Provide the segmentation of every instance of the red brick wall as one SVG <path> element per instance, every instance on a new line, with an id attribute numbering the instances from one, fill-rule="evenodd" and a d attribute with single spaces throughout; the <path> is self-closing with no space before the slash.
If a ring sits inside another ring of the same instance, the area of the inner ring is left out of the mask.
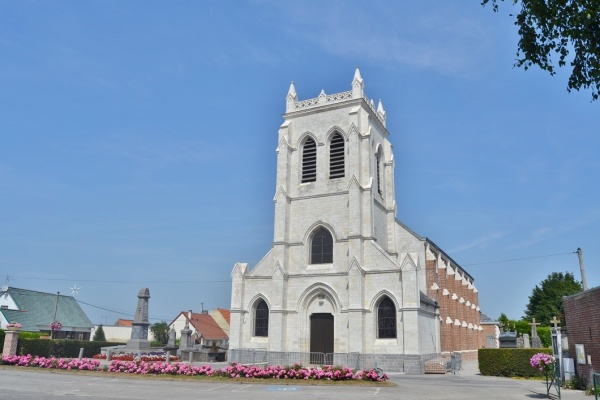
<path id="1" fill-rule="evenodd" d="M 437 259 L 426 260 L 426 271 L 428 294 L 431 298 L 437 301 L 440 309 L 441 323 L 441 352 L 464 351 L 463 357 L 469 353 L 474 353 L 485 344 L 485 333 L 474 328 L 480 325 L 480 311 L 466 305 L 468 301 L 478 307 L 478 295 L 471 281 L 471 287 L 467 284 L 463 284 L 462 271 L 455 266 L 451 269 L 457 271 L 452 275 L 448 275 L 448 268 L 444 261 L 440 261 L 440 266 Z M 463 321 L 471 324 L 473 328 L 462 327 Z M 432 289 L 434 282 L 440 288 Z M 448 316 L 452 319 L 452 323 L 447 323 Z M 443 294 L 445 288 L 448 292 L 447 296 Z M 461 325 L 454 325 L 457 319 Z M 452 300 L 453 293 L 458 297 Z M 458 300 L 464 299 L 462 303 Z"/>
<path id="2" fill-rule="evenodd" d="M 575 358 L 575 366 L 577 375 L 584 378 L 589 379 L 592 368 L 598 373 L 600 370 L 600 286 L 577 294 L 565 297 L 563 299 L 564 310 L 568 335 L 569 349 L 569 353 L 571 357 Z M 585 352 L 585 364 L 577 364 L 575 344 L 583 344 Z M 588 354 L 591 358 L 592 365 L 587 363 Z"/>

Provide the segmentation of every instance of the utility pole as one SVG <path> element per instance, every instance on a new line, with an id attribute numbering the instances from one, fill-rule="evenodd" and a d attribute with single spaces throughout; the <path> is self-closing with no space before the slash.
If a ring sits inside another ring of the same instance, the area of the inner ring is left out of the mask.
<path id="1" fill-rule="evenodd" d="M 584 291 L 588 289 L 586 280 L 584 263 L 581 248 L 578 248 L 577 251 L 581 273 L 583 289 Z"/>
<path id="2" fill-rule="evenodd" d="M 54 324 L 55 321 L 56 323 L 56 319 L 58 304 L 59 300 L 60 292 L 57 292 L 56 299 L 55 309 L 54 311 L 53 322 L 50 324 Z M 54 339 L 54 330 L 51 325 L 51 338 Z"/>

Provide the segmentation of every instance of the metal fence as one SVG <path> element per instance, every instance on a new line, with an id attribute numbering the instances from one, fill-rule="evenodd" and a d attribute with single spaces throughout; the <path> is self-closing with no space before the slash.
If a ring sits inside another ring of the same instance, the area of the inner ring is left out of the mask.
<path id="1" fill-rule="evenodd" d="M 283 352 L 269 351 L 259 348 L 251 349 L 230 349 L 230 361 L 242 364 L 265 365 L 273 365 L 290 366 L 295 364 L 310 365 L 326 365 L 347 366 L 353 368 L 361 368 L 360 353 L 356 352 L 350 353 L 330 353 L 308 352 Z"/>
<path id="2" fill-rule="evenodd" d="M 453 352 L 451 353 L 435 353 L 425 354 L 420 356 L 420 362 L 423 373 L 444 373 L 449 372 L 455 374 L 462 369 L 462 357 L 460 352 Z"/>
<path id="3" fill-rule="evenodd" d="M 356 352 L 344 353 L 287 352 L 268 351 L 263 348 L 247 348 L 243 349 L 230 349 L 229 361 L 242 364 L 257 365 L 273 365 L 290 366 L 296 364 L 307 366 L 323 366 L 327 365 L 344 366 L 354 369 L 368 369 L 379 368 L 387 372 L 424 373 L 444 373 L 448 372 L 456 373 L 461 369 L 462 361 L 460 353 L 436 353 L 420 355 L 386 354 L 368 354 Z"/>

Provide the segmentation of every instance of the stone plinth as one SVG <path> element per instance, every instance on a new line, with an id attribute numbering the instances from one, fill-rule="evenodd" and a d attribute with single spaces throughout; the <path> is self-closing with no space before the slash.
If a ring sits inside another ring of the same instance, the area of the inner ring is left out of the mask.
<path id="1" fill-rule="evenodd" d="M 16 355 L 18 341 L 19 331 L 6 330 L 5 333 L 4 345 L 2 354 L 5 356 L 12 356 Z"/>

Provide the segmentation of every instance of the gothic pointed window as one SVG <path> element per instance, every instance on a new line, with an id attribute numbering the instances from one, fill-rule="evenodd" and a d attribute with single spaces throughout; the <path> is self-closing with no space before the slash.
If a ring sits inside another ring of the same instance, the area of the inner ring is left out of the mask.
<path id="1" fill-rule="evenodd" d="M 394 303 L 388 297 L 384 297 L 379 303 L 377 310 L 377 318 L 378 338 L 397 338 L 396 329 L 396 309 Z"/>
<path id="2" fill-rule="evenodd" d="M 327 230 L 321 227 L 314 233 L 312 238 L 311 245 L 310 264 L 327 264 L 333 262 L 333 239 L 331 233 Z"/>
<path id="3" fill-rule="evenodd" d="M 378 192 L 381 196 L 382 192 L 381 186 L 381 152 L 379 149 L 376 155 L 376 163 L 377 183 L 377 188 Z"/>
<path id="4" fill-rule="evenodd" d="M 330 179 L 336 178 L 340 178 L 345 176 L 344 154 L 344 139 L 339 133 L 335 133 L 331 141 L 330 148 L 330 160 L 329 164 L 330 170 Z"/>
<path id="5" fill-rule="evenodd" d="M 312 182 L 316 181 L 316 155 L 316 143 L 312 138 L 308 138 L 305 142 L 302 149 L 302 176 L 301 183 Z"/>
<path id="6" fill-rule="evenodd" d="M 265 301 L 261 299 L 256 306 L 255 311 L 254 336 L 268 337 L 269 310 L 269 309 Z"/>

